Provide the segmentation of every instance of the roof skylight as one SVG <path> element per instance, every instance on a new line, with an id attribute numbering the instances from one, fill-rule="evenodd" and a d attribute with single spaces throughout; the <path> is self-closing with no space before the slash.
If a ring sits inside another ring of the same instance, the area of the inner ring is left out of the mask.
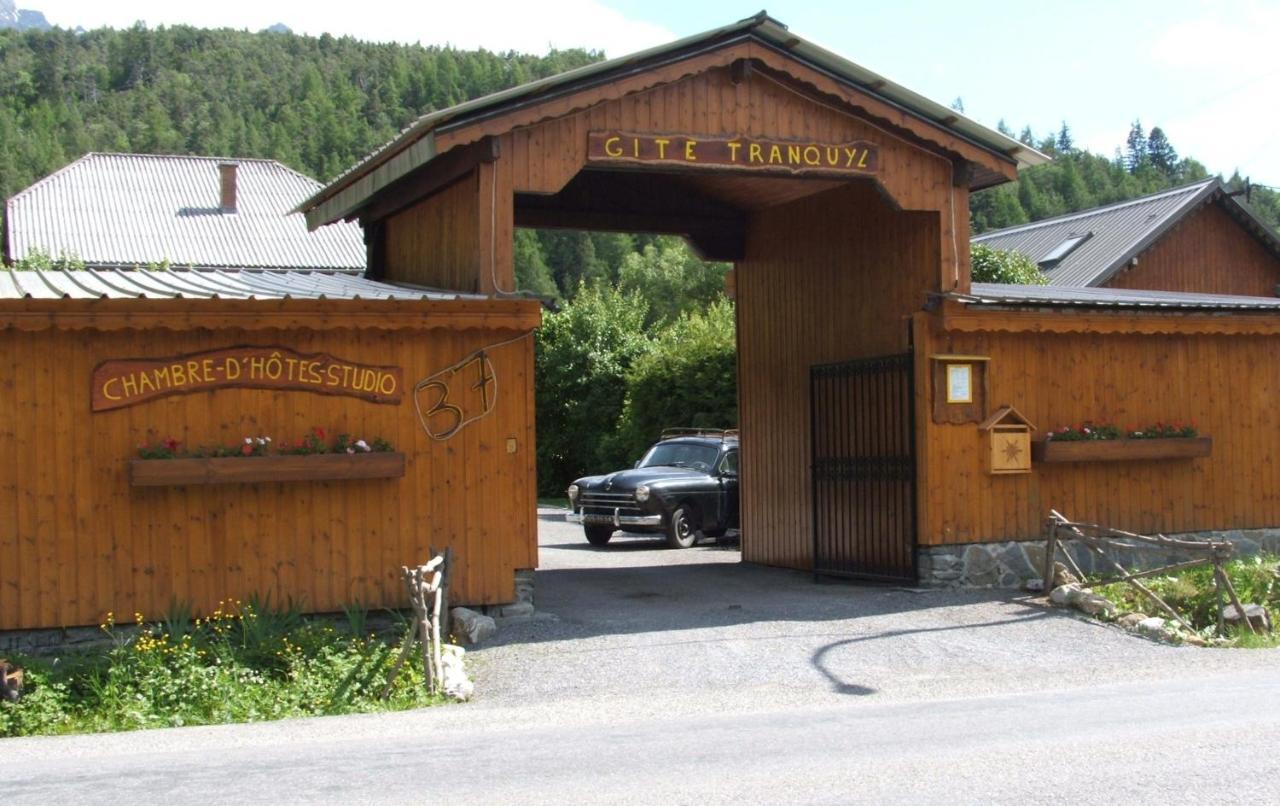
<path id="1" fill-rule="evenodd" d="M 1072 233 L 1042 258 L 1039 262 L 1040 267 L 1047 269 L 1054 267 L 1064 259 L 1073 251 L 1092 236 L 1093 232 L 1087 232 L 1082 234 Z"/>

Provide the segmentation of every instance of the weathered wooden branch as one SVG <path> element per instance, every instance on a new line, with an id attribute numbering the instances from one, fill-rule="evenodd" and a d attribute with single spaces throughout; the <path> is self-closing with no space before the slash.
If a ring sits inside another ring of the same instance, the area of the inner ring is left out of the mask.
<path id="1" fill-rule="evenodd" d="M 389 696 L 394 682 L 416 643 L 421 645 L 424 676 L 426 684 L 432 692 L 438 692 L 442 684 L 442 660 L 440 618 L 440 611 L 442 604 L 442 586 L 446 577 L 451 552 L 447 549 L 445 554 L 435 556 L 426 564 L 412 568 L 402 566 L 402 575 L 414 617 L 408 629 L 398 658 L 392 669 L 382 692 L 383 700 Z"/>
<path id="2" fill-rule="evenodd" d="M 1220 580 L 1221 584 L 1226 591 L 1232 604 L 1236 609 L 1244 623 L 1251 633 L 1256 635 L 1256 631 L 1249 617 L 1240 600 L 1234 587 L 1224 569 L 1220 566 L 1215 565 L 1215 584 Z"/>
<path id="3" fill-rule="evenodd" d="M 1222 564 L 1234 555 L 1235 545 L 1225 541 L 1190 541 L 1171 538 L 1161 534 L 1143 535 L 1090 523 L 1071 522 L 1056 510 L 1051 510 L 1046 522 L 1046 589 L 1051 588 L 1054 563 L 1062 541 L 1060 533 L 1065 532 L 1095 555 L 1102 558 L 1114 568 L 1119 575 L 1091 581 L 1095 585 L 1123 582 L 1131 585 L 1165 613 L 1189 631 L 1195 629 L 1165 601 L 1139 580 L 1190 568 L 1212 564 L 1214 568 L 1214 583 L 1220 603 L 1224 589 L 1243 616 L 1244 611 Z M 1173 563 L 1158 568 L 1137 572 L 1128 570 L 1108 552 L 1118 544 L 1130 550 L 1142 550 L 1149 547 L 1205 555 L 1198 559 Z M 1218 628 L 1220 635 L 1225 630 L 1220 614 Z M 1088 578 L 1076 568 L 1076 572 L 1082 583 Z M 1071 556 L 1064 548 L 1061 553 L 1070 562 Z M 1245 617 L 1246 624 L 1252 632 L 1254 627 Z"/>

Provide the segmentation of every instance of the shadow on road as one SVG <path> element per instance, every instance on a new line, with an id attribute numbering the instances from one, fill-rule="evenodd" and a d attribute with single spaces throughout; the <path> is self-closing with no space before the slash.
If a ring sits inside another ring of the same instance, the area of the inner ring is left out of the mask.
<path id="1" fill-rule="evenodd" d="M 1027 608 L 1033 611 L 1021 616 L 991 621 L 912 629 L 895 629 L 868 635 L 845 639 L 826 644 L 813 653 L 810 663 L 829 680 L 835 693 L 856 696 L 865 696 L 877 693 L 876 689 L 844 680 L 831 668 L 832 664 L 828 663 L 828 656 L 842 648 L 873 641 L 907 637 L 915 635 L 1008 626 L 1015 624 L 1025 623 L 1049 617 L 1050 613 L 1042 609 Z"/>
<path id="2" fill-rule="evenodd" d="M 763 622 L 807 623 L 854 620 L 897 613 L 910 613 L 986 601 L 1007 601 L 1016 597 L 1012 592 L 916 590 L 841 582 L 816 585 L 808 573 L 728 561 L 667 565 L 547 569 L 537 572 L 535 602 L 543 617 L 527 624 L 514 623 L 500 630 L 496 643 L 526 643 L 598 636 L 700 630 Z M 641 551 L 654 549 L 648 541 L 632 546 L 624 544 L 607 549 L 611 556 L 633 560 Z M 600 551 L 589 546 L 573 544 L 563 547 L 573 550 Z"/>

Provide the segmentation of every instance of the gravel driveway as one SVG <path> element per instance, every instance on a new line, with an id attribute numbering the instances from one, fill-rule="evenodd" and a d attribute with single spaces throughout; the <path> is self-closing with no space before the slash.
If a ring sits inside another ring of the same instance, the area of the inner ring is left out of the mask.
<path id="1" fill-rule="evenodd" d="M 603 550 L 588 546 L 578 527 L 565 523 L 561 509 L 540 509 L 541 566 L 536 579 L 536 619 L 503 625 L 498 636 L 471 653 L 481 703 L 594 701 L 640 708 L 661 701 L 666 708 L 695 703 L 699 710 L 738 701 L 808 702 L 863 697 L 875 700 L 931 698 L 1077 686 L 1092 680 L 1150 680 L 1239 669 L 1274 668 L 1278 652 L 1179 648 L 1159 644 L 1043 606 L 1029 595 L 1007 592 L 918 591 L 838 582 L 816 585 L 809 574 L 742 564 L 736 546 L 701 545 L 691 550 L 667 550 L 658 539 L 616 536 Z"/>

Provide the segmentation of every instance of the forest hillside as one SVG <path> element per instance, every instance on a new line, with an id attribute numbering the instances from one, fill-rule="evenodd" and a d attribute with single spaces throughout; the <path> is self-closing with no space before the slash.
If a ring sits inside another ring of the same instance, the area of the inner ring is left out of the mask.
<path id="1" fill-rule="evenodd" d="M 358 41 L 350 38 L 178 27 L 148 29 L 140 25 L 126 30 L 0 30 L 0 196 L 5 198 L 89 151 L 191 154 L 271 158 L 325 181 L 388 140 L 420 114 L 604 58 L 602 53 L 582 50 L 554 51 L 544 56 Z M 980 232 L 1138 196 L 1207 176 L 1205 168 L 1190 155 L 1179 156 L 1166 132 L 1134 122 L 1130 136 L 1110 157 L 1077 148 L 1066 123 L 1055 133 L 1021 132 L 1020 140 L 1056 156 L 1055 162 L 1023 172 L 1021 181 L 973 195 L 973 231 Z M 662 239 L 596 233 L 542 232 L 518 235 L 516 268 L 524 288 L 568 300 L 584 282 L 620 282 L 628 255 L 633 264 Z M 1253 208 L 1273 226 L 1280 224 L 1280 195 L 1263 187 L 1252 195 Z"/>

